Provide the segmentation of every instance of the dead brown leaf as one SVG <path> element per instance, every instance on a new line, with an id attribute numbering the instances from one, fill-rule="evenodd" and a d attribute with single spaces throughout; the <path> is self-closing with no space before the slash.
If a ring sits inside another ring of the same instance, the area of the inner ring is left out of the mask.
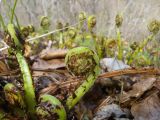
<path id="1" fill-rule="evenodd" d="M 32 53 L 31 46 L 27 44 L 24 45 L 25 50 L 24 55 L 25 57 L 29 57 Z"/>
<path id="2" fill-rule="evenodd" d="M 64 68 L 65 66 L 64 59 L 54 59 L 46 61 L 41 59 L 37 59 L 36 62 L 35 61 L 32 67 L 33 70 L 54 70 L 60 68 Z"/>
<path id="3" fill-rule="evenodd" d="M 39 55 L 40 58 L 43 59 L 47 60 L 55 58 L 64 58 L 67 53 L 68 50 L 64 49 L 57 49 L 59 50 L 51 49 L 46 49 L 42 51 Z"/>
<path id="4" fill-rule="evenodd" d="M 159 90 L 160 90 L 160 76 L 159 76 L 154 84 L 155 87 Z"/>
<path id="5" fill-rule="evenodd" d="M 0 61 L 0 73 L 7 72 L 8 70 L 7 65 L 2 61 Z"/>
<path id="6" fill-rule="evenodd" d="M 132 88 L 133 89 L 128 92 L 122 95 L 120 101 L 121 99 L 121 103 L 127 102 L 128 101 L 132 98 L 137 98 L 141 97 L 142 94 L 146 91 L 152 88 L 154 83 L 156 80 L 156 78 L 154 77 L 145 77 L 143 78 L 141 77 L 139 82 L 135 83 Z"/>
<path id="7" fill-rule="evenodd" d="M 155 94 L 157 93 L 153 94 L 148 97 L 139 103 L 134 104 L 131 109 L 131 112 L 134 117 L 134 120 L 159 120 L 160 118 L 160 100 L 157 94 Z"/>

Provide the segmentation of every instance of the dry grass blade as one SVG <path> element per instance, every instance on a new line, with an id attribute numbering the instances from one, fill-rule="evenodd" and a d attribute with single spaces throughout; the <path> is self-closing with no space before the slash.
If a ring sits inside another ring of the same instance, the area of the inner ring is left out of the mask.
<path id="1" fill-rule="evenodd" d="M 123 70 L 118 70 L 111 72 L 109 72 L 99 75 L 98 79 L 99 78 L 107 78 L 117 76 L 131 74 L 129 75 L 140 74 L 147 74 L 160 75 L 160 69 L 156 68 L 158 69 L 154 68 L 140 68 L 136 69 L 138 68 L 134 69 L 136 68 L 132 69 L 134 68 L 131 68 Z"/>

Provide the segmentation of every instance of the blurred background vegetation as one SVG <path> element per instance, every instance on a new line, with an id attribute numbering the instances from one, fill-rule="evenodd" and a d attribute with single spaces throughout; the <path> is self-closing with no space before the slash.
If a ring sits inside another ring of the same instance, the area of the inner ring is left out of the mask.
<path id="1" fill-rule="evenodd" d="M 52 25 L 50 29 L 55 29 L 55 26 L 57 21 L 61 21 L 64 23 L 69 22 L 67 23 L 73 24 L 77 21 L 77 17 L 80 12 L 84 11 L 89 14 L 93 14 L 96 15 L 97 22 L 96 27 L 96 33 L 105 35 L 109 37 L 111 37 L 115 36 L 116 32 L 115 31 L 115 20 L 114 20 L 117 13 L 122 13 L 123 15 L 124 20 L 121 28 L 122 36 L 125 40 L 133 41 L 134 40 L 143 40 L 149 33 L 147 29 L 147 25 L 151 20 L 156 19 L 160 20 L 160 0 L 19 0 L 17 4 L 15 12 L 21 25 L 25 25 L 32 24 L 36 26 L 37 27 L 39 27 L 39 23 L 41 15 L 42 16 L 48 16 L 50 19 L 52 23 L 50 24 Z M 8 12 L 9 10 L 7 6 L 4 2 L 0 2 L 0 11 L 4 18 L 5 18 L 5 22 L 9 20 L 8 16 Z M 8 4 L 12 6 L 13 6 L 13 4 L 14 0 L 4 0 Z M 159 41 L 160 35 L 157 35 Z"/>

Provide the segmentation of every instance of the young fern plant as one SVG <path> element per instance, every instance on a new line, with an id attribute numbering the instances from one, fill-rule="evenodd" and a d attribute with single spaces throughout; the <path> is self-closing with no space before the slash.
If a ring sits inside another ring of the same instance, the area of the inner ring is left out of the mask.
<path id="1" fill-rule="evenodd" d="M 117 38 L 118 52 L 118 59 L 121 60 L 123 59 L 123 49 L 121 37 L 120 27 L 121 27 L 123 20 L 122 15 L 118 14 L 117 14 L 115 19 L 116 25 L 116 30 Z"/>
<path id="2" fill-rule="evenodd" d="M 26 60 L 23 55 L 22 50 L 23 52 L 23 47 L 21 43 L 16 34 L 16 32 L 13 24 L 8 24 L 8 27 L 7 28 L 10 35 L 13 43 L 14 44 L 14 48 L 12 45 L 11 48 L 17 59 L 20 67 L 21 72 L 23 77 L 24 87 L 24 93 L 25 93 L 24 97 L 27 108 L 27 111 L 32 119 L 36 119 L 34 113 L 35 115 L 35 108 L 36 104 L 35 95 L 33 84 L 32 78 L 31 75 L 29 68 L 29 67 Z"/>
<path id="3" fill-rule="evenodd" d="M 6 100 L 7 101 L 12 105 L 18 106 L 22 108 L 26 107 L 25 106 L 23 98 L 20 92 L 17 88 L 16 86 L 11 83 L 7 83 L 4 87 L 5 98 Z"/>
<path id="4" fill-rule="evenodd" d="M 26 108 L 23 97 L 18 89 L 15 85 L 11 83 L 7 83 L 4 87 L 5 99 L 7 102 L 8 103 L 9 103 L 11 109 L 10 109 L 13 115 L 19 117 L 24 117 L 26 111 L 25 110 Z"/>
<path id="5" fill-rule="evenodd" d="M 59 41 L 58 40 L 59 48 L 64 48 L 64 37 L 63 33 L 64 35 L 63 30 L 61 30 L 59 29 L 63 29 L 63 23 L 59 21 L 57 21 L 56 28 L 58 30 L 60 30 L 57 34 L 58 39 Z"/>
<path id="6" fill-rule="evenodd" d="M 100 71 L 99 66 L 99 59 L 96 53 L 90 49 L 86 47 L 78 47 L 70 50 L 67 54 L 65 60 L 66 66 L 69 72 L 74 75 L 79 76 L 84 76 L 86 80 L 78 87 L 72 95 L 67 98 L 66 105 L 68 110 L 72 109 L 81 99 L 85 94 L 93 85 Z"/>
<path id="7" fill-rule="evenodd" d="M 84 32 L 84 25 L 86 18 L 86 13 L 84 12 L 80 12 L 79 16 L 78 17 L 79 25 L 78 26 L 78 30 L 82 32 Z"/>
<path id="8" fill-rule="evenodd" d="M 91 34 L 93 33 L 93 28 L 95 27 L 96 23 L 96 17 L 93 15 L 92 15 L 88 17 L 87 22 L 88 29 Z"/>
<path id="9" fill-rule="evenodd" d="M 148 28 L 151 33 L 147 38 L 142 41 L 138 47 L 137 46 L 133 53 L 130 53 L 128 56 L 128 61 L 127 62 L 129 65 L 132 64 L 132 63 L 141 50 L 146 46 L 148 42 L 153 40 L 157 33 L 159 32 L 160 28 L 160 22 L 156 20 L 153 20 L 148 26 Z"/>
<path id="10" fill-rule="evenodd" d="M 47 33 L 49 30 L 50 25 L 50 21 L 48 17 L 46 16 L 42 16 L 40 20 L 40 25 L 42 29 L 42 30 L 43 33 Z"/>
<path id="11" fill-rule="evenodd" d="M 66 113 L 65 109 L 61 103 L 56 97 L 46 94 L 45 94 L 41 96 L 40 95 L 38 107 L 36 109 L 36 113 L 38 116 L 38 118 L 44 120 L 42 119 L 47 119 L 51 120 L 49 119 L 60 120 L 66 120 L 67 116 L 66 118 Z"/>

